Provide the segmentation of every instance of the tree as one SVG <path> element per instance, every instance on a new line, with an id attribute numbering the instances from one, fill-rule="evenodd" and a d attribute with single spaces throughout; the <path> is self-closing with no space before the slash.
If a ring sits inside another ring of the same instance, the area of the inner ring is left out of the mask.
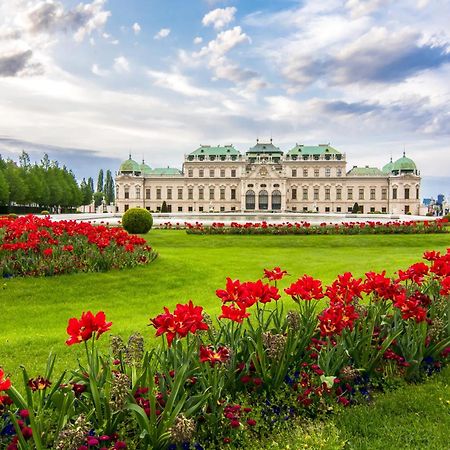
<path id="1" fill-rule="evenodd" d="M 103 193 L 101 192 L 95 192 L 94 195 L 94 204 L 96 208 L 100 206 L 102 204 L 103 198 Z"/>
<path id="2" fill-rule="evenodd" d="M 97 187 L 97 192 L 100 192 L 104 193 L 104 176 L 103 169 L 100 169 L 98 174 Z"/>
<path id="3" fill-rule="evenodd" d="M 0 170 L 0 205 L 7 205 L 9 201 L 9 186 L 6 178 L 1 169 Z"/>
<path id="4" fill-rule="evenodd" d="M 93 193 L 89 185 L 86 181 L 84 177 L 80 185 L 80 189 L 82 197 L 82 205 L 90 205 L 92 201 Z"/>
<path id="5" fill-rule="evenodd" d="M 16 164 L 12 160 L 8 160 L 6 164 L 6 169 L 4 173 L 9 187 L 9 204 L 14 203 L 18 205 L 23 205 L 26 203 L 28 192 L 27 186 L 24 180 L 21 175 L 20 171 Z"/>
<path id="6" fill-rule="evenodd" d="M 89 177 L 87 183 L 89 188 L 92 193 L 96 192 L 94 190 L 94 182 L 92 177 Z"/>
<path id="7" fill-rule="evenodd" d="M 168 212 L 168 208 L 166 202 L 167 201 L 163 201 L 161 208 L 161 212 L 160 210 L 161 213 L 166 213 Z"/>
<path id="8" fill-rule="evenodd" d="M 107 204 L 110 204 L 114 202 L 115 198 L 114 180 L 113 180 L 110 169 L 109 171 L 108 169 L 106 172 L 106 178 L 104 188 L 105 200 Z"/>
<path id="9" fill-rule="evenodd" d="M 360 209 L 358 204 L 359 203 L 355 202 L 352 208 L 352 213 L 355 214 L 359 213 Z"/>
<path id="10" fill-rule="evenodd" d="M 23 150 L 20 156 L 19 157 L 19 166 L 24 169 L 27 170 L 31 167 L 31 164 L 29 155 Z"/>

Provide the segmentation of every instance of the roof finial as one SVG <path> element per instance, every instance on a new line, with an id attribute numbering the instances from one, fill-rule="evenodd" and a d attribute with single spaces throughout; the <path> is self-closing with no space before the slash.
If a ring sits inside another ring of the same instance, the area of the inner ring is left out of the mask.
<path id="1" fill-rule="evenodd" d="M 259 139 L 257 136 L 256 141 L 257 145 L 259 143 Z"/>
<path id="2" fill-rule="evenodd" d="M 404 143 L 403 156 L 404 158 L 406 155 L 405 149 L 405 145 Z"/>
<path id="3" fill-rule="evenodd" d="M 131 151 L 129 151 L 129 160 L 133 159 L 132 158 L 131 155 Z"/>

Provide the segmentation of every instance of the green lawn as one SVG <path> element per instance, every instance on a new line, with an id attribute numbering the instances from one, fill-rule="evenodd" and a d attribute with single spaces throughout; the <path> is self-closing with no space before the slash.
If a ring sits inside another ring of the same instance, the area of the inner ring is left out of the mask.
<path id="1" fill-rule="evenodd" d="M 449 246 L 450 240 L 447 235 L 365 236 L 191 236 L 182 231 L 153 230 L 147 235 L 150 243 L 159 253 L 158 259 L 146 267 L 103 273 L 66 275 L 46 278 L 9 279 L 0 291 L 0 307 L 2 322 L 0 364 L 14 376 L 20 364 L 25 364 L 32 374 L 42 372 L 49 350 L 58 353 L 59 367 L 70 366 L 79 348 L 65 346 L 67 319 L 89 309 L 93 311 L 104 310 L 108 319 L 113 321 L 113 333 L 127 335 L 137 330 L 152 339 L 155 330 L 148 327 L 148 319 L 160 313 L 164 305 L 171 308 L 177 303 L 191 299 L 202 306 L 212 315 L 219 311 L 220 303 L 215 294 L 215 289 L 224 287 L 226 276 L 243 280 L 254 280 L 261 276 L 264 268 L 280 266 L 293 276 L 283 279 L 283 288 L 305 272 L 328 283 L 339 273 L 351 271 L 356 275 L 362 275 L 369 270 L 386 270 L 391 273 L 418 260 L 426 249 L 442 250 Z"/>
<path id="2" fill-rule="evenodd" d="M 165 305 L 171 308 L 177 303 L 191 299 L 213 315 L 219 311 L 220 302 L 215 296 L 215 289 L 223 287 L 227 276 L 250 281 L 261 276 L 263 269 L 280 266 L 293 275 L 283 280 L 282 288 L 306 272 L 329 283 L 339 273 L 350 270 L 356 275 L 362 275 L 369 270 L 393 272 L 419 260 L 425 249 L 446 250 L 450 242 L 448 235 L 365 236 L 190 236 L 181 231 L 153 230 L 148 235 L 148 240 L 159 253 L 158 259 L 146 267 L 106 273 L 68 275 L 50 278 L 11 279 L 4 282 L 4 289 L 0 290 L 0 308 L 2 316 L 0 365 L 17 380 L 19 365 L 25 364 L 31 377 L 43 373 L 47 356 L 51 350 L 58 354 L 58 369 L 75 366 L 75 355 L 81 354 L 81 348 L 65 346 L 67 319 L 89 309 L 93 311 L 104 310 L 108 319 L 113 321 L 113 333 L 125 335 L 137 330 L 149 338 L 148 345 L 154 344 L 154 329 L 147 326 L 149 318 L 159 314 Z M 273 440 L 257 444 L 257 448 L 364 449 L 431 448 L 446 449 L 446 431 L 450 426 L 450 370 L 446 369 L 445 373 L 419 386 L 406 386 L 393 393 L 380 396 L 373 405 L 346 409 L 323 424 L 302 425 L 288 433 L 274 436 Z M 102 338 L 102 345 L 106 346 L 108 339 Z"/>

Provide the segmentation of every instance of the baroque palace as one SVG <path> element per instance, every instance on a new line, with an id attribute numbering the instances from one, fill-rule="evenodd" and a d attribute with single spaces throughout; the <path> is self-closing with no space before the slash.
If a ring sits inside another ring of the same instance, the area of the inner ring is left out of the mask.
<path id="1" fill-rule="evenodd" d="M 174 168 L 150 168 L 144 161 L 140 164 L 130 158 L 122 163 L 116 177 L 116 210 L 121 213 L 132 207 L 139 207 L 160 212 L 164 201 L 168 212 L 255 212 L 259 211 L 341 213 L 352 212 L 355 202 L 363 213 L 376 212 L 398 214 L 419 214 L 420 174 L 414 162 L 403 153 L 403 157 L 393 162 L 392 158 L 381 170 L 374 167 L 354 167 L 347 171 L 346 155 L 327 144 L 313 146 L 297 145 L 285 153 L 270 142 L 263 143 L 258 141 L 243 155 L 231 145 L 217 146 L 203 145 L 185 156 L 182 171 Z"/>

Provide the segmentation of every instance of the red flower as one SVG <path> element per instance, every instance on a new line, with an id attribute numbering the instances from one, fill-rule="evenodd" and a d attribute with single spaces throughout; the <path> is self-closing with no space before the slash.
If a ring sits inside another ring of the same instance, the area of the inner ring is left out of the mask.
<path id="1" fill-rule="evenodd" d="M 402 317 L 404 320 L 413 319 L 418 323 L 426 320 L 426 316 L 427 312 L 422 306 L 420 299 L 415 298 L 407 296 L 406 292 L 402 292 L 395 297 L 394 302 L 394 307 L 398 308 L 401 312 Z"/>
<path id="2" fill-rule="evenodd" d="M 32 391 L 41 391 L 51 386 L 51 381 L 41 376 L 36 377 L 38 378 L 33 379 L 29 379 L 28 384 Z"/>
<path id="3" fill-rule="evenodd" d="M 441 287 L 440 294 L 445 296 L 450 295 L 450 276 L 448 276 L 444 278 L 441 283 Z"/>
<path id="4" fill-rule="evenodd" d="M 216 295 L 221 299 L 223 303 L 230 302 L 234 302 L 245 301 L 247 297 L 246 283 L 242 283 L 238 280 L 231 280 L 231 278 L 227 277 L 226 288 L 225 290 L 219 290 L 221 289 L 216 290 Z"/>
<path id="5" fill-rule="evenodd" d="M 46 257 L 50 257 L 52 254 L 53 253 L 53 249 L 51 248 L 47 248 L 43 250 L 43 255 Z"/>
<path id="6" fill-rule="evenodd" d="M 254 282 L 248 282 L 244 285 L 247 292 L 247 296 L 245 300 L 239 301 L 236 302 L 240 308 L 247 308 L 258 302 L 265 304 L 271 302 L 271 300 L 277 300 L 281 297 L 277 288 L 268 284 L 263 284 L 261 280 Z"/>
<path id="7" fill-rule="evenodd" d="M 283 270 L 282 271 L 280 267 L 276 267 L 272 270 L 264 269 L 264 278 L 268 278 L 270 282 L 271 281 L 275 281 L 280 280 L 286 275 L 288 275 L 287 271 Z"/>
<path id="8" fill-rule="evenodd" d="M 226 318 L 239 323 L 242 323 L 243 319 L 247 318 L 251 315 L 245 311 L 247 310 L 245 309 L 236 308 L 234 305 L 230 306 L 222 305 L 222 313 L 219 317 L 219 319 Z"/>
<path id="9" fill-rule="evenodd" d="M 207 347 L 202 345 L 200 348 L 200 362 L 204 363 L 205 362 L 209 362 L 211 366 L 213 366 L 218 363 L 226 362 L 229 358 L 229 348 L 222 346 L 218 347 L 216 351 L 211 345 Z"/>
<path id="10" fill-rule="evenodd" d="M 194 333 L 198 330 L 208 330 L 209 328 L 204 319 L 202 314 L 203 308 L 199 306 L 194 306 L 191 299 L 188 304 L 183 305 L 177 304 L 173 314 L 169 311 L 167 307 L 164 307 L 164 314 L 161 314 L 150 320 L 152 325 L 157 329 L 156 336 L 166 334 L 168 344 L 170 347 L 175 336 L 181 338 L 187 336 L 188 333 Z"/>
<path id="11" fill-rule="evenodd" d="M 247 419 L 247 424 L 250 426 L 255 426 L 256 424 L 256 420 L 252 419 Z"/>
<path id="12" fill-rule="evenodd" d="M 440 252 L 434 251 L 426 251 L 425 253 L 424 251 L 423 257 L 424 259 L 429 261 L 433 261 L 441 257 Z"/>
<path id="13" fill-rule="evenodd" d="M 361 295 L 364 287 L 360 278 L 356 279 L 352 277 L 354 276 L 349 272 L 347 272 L 342 275 L 339 275 L 337 280 L 334 281 L 332 285 L 327 287 L 326 294 L 330 299 L 330 304 L 339 303 L 343 303 L 348 304 L 352 302 L 355 298 L 362 298 Z"/>
<path id="14" fill-rule="evenodd" d="M 398 281 L 410 280 L 420 285 L 422 284 L 425 275 L 427 275 L 429 271 L 429 267 L 423 262 L 419 262 L 412 265 L 405 271 L 399 270 L 398 273 L 399 276 Z"/>
<path id="15" fill-rule="evenodd" d="M 320 280 L 316 280 L 308 275 L 304 275 L 291 285 L 289 288 L 285 289 L 286 294 L 290 295 L 294 301 L 299 302 L 301 299 L 307 301 L 314 299 L 318 300 L 324 297 L 321 281 Z"/>
<path id="16" fill-rule="evenodd" d="M 394 295 L 398 293 L 401 288 L 401 286 L 394 282 L 389 278 L 385 276 L 386 270 L 378 274 L 374 272 L 370 272 L 366 273 L 366 279 L 363 286 L 363 291 L 368 294 L 375 293 L 379 297 L 385 299 L 393 299 Z"/>
<path id="17" fill-rule="evenodd" d="M 112 322 L 106 322 L 105 312 L 101 311 L 94 316 L 90 310 L 87 313 L 83 312 L 80 319 L 73 318 L 69 319 L 67 331 L 70 337 L 66 342 L 67 345 L 71 345 L 83 342 L 88 340 L 95 334 L 97 340 L 102 334 L 110 329 Z"/>
<path id="18" fill-rule="evenodd" d="M 9 378 L 4 378 L 5 373 L 4 373 L 3 369 L 0 368 L 0 391 L 5 391 L 11 388 L 11 382 Z"/>
<path id="19" fill-rule="evenodd" d="M 73 245 L 69 244 L 70 245 L 66 245 L 63 247 L 63 251 L 70 252 L 72 252 L 74 249 Z"/>
<path id="20" fill-rule="evenodd" d="M 330 336 L 336 334 L 340 334 L 345 327 L 353 330 L 354 322 L 359 316 L 356 312 L 353 305 L 335 304 L 324 310 L 319 316 L 321 336 Z"/>

